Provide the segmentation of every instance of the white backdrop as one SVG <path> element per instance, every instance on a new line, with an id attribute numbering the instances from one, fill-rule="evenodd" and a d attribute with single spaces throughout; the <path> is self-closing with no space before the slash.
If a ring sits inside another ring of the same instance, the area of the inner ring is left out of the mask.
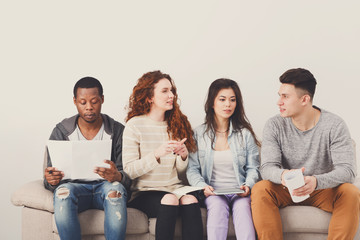
<path id="1" fill-rule="evenodd" d="M 204 115 L 203 105 L 208 86 L 214 80 L 223 76 L 238 81 L 244 97 L 245 109 L 257 135 L 261 138 L 263 125 L 268 118 L 278 113 L 276 103 L 279 84 L 278 77 L 289 68 L 300 67 L 309 69 L 319 82 L 314 102 L 318 106 L 341 116 L 346 122 L 355 141 L 360 144 L 359 82 L 360 30 L 360 1 L 208 1 L 94 1 L 90 0 L 72 1 L 48 1 L 44 0 L 20 1 L 6 1 L 0 0 L 0 79 L 1 83 L 0 156 L 2 162 L 0 232 L 0 239 L 20 239 L 21 209 L 10 205 L 10 193 L 26 182 L 41 178 L 44 145 L 56 123 L 76 113 L 72 100 L 72 88 L 77 80 L 87 75 L 97 77 L 103 83 L 105 99 L 103 111 L 123 123 L 126 112 L 124 108 L 137 79 L 145 72 L 159 69 L 171 75 L 177 86 L 183 112 L 188 116 L 194 128 L 203 122 Z"/>

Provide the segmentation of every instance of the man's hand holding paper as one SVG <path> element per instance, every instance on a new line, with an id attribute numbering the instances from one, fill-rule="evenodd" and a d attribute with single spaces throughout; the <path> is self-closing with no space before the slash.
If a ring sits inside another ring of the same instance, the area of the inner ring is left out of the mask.
<path id="1" fill-rule="evenodd" d="M 94 172 L 95 173 L 99 175 L 101 177 L 105 179 L 110 182 L 118 181 L 119 182 L 121 181 L 122 177 L 121 173 L 118 171 L 115 165 L 115 163 L 109 160 L 104 160 L 104 163 L 106 163 L 110 165 L 110 168 L 100 167 L 95 167 Z"/>
<path id="2" fill-rule="evenodd" d="M 47 167 L 45 170 L 45 177 L 49 184 L 54 185 L 54 186 L 59 184 L 59 183 L 64 176 L 64 174 L 63 172 L 58 170 L 54 167 Z"/>

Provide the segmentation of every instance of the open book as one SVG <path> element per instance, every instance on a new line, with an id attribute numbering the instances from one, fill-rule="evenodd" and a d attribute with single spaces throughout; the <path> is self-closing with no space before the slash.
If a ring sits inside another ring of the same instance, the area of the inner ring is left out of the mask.
<path id="1" fill-rule="evenodd" d="M 64 172 L 64 179 L 78 179 L 91 180 L 102 179 L 99 175 L 93 172 L 95 167 L 101 167 L 110 168 L 109 164 L 105 163 L 104 164 L 104 160 L 110 160 L 111 154 L 111 140 L 106 140 L 78 141 L 64 141 L 48 140 L 47 145 L 52 164 L 52 166 Z"/>
<path id="2" fill-rule="evenodd" d="M 203 187 L 186 186 L 182 186 L 184 187 L 181 187 L 173 191 L 172 193 L 176 195 L 178 198 L 179 199 L 184 195 L 186 195 L 188 193 L 199 190 L 203 189 Z"/>

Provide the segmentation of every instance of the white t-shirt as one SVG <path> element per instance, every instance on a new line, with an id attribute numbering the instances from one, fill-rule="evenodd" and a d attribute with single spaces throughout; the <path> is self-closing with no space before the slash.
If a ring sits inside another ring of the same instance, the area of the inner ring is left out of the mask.
<path id="1" fill-rule="evenodd" d="M 89 140 L 85 138 L 81 132 L 79 127 L 77 123 L 75 131 L 70 135 L 69 134 L 69 139 L 70 141 L 74 141 Z M 98 132 L 96 136 L 92 139 L 90 140 L 111 140 L 111 136 L 104 131 L 104 123 L 102 123 L 102 125 Z"/>
<path id="2" fill-rule="evenodd" d="M 237 181 L 233 165 L 233 158 L 230 148 L 229 150 L 221 151 L 214 151 L 214 158 L 212 174 L 210 184 L 212 186 L 216 189 L 217 188 L 238 188 L 240 187 Z"/>
<path id="3" fill-rule="evenodd" d="M 93 139 L 89 140 L 85 138 L 81 132 L 80 128 L 79 128 L 78 124 L 76 124 L 76 128 L 74 132 L 70 135 L 68 137 L 70 141 L 84 141 L 103 140 L 111 140 L 111 136 L 104 131 L 104 123 L 102 123 L 102 125 L 97 134 Z M 80 179 L 85 182 L 87 181 L 91 181 L 93 180 Z"/>

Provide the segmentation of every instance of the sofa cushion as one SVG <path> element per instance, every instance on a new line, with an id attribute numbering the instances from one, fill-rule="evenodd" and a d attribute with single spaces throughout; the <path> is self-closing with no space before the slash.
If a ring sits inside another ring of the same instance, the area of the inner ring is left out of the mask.
<path id="1" fill-rule="evenodd" d="M 297 232 L 320 233 L 327 233 L 330 220 L 331 216 L 331 213 L 326 212 L 315 207 L 309 206 L 289 206 L 279 210 L 280 211 L 284 233 L 289 232 Z"/>
<path id="2" fill-rule="evenodd" d="M 146 214 L 139 210 L 132 208 L 128 208 L 127 211 L 128 215 L 128 219 L 126 231 L 127 234 L 131 234 L 148 233 L 149 231 L 149 220 Z"/>

